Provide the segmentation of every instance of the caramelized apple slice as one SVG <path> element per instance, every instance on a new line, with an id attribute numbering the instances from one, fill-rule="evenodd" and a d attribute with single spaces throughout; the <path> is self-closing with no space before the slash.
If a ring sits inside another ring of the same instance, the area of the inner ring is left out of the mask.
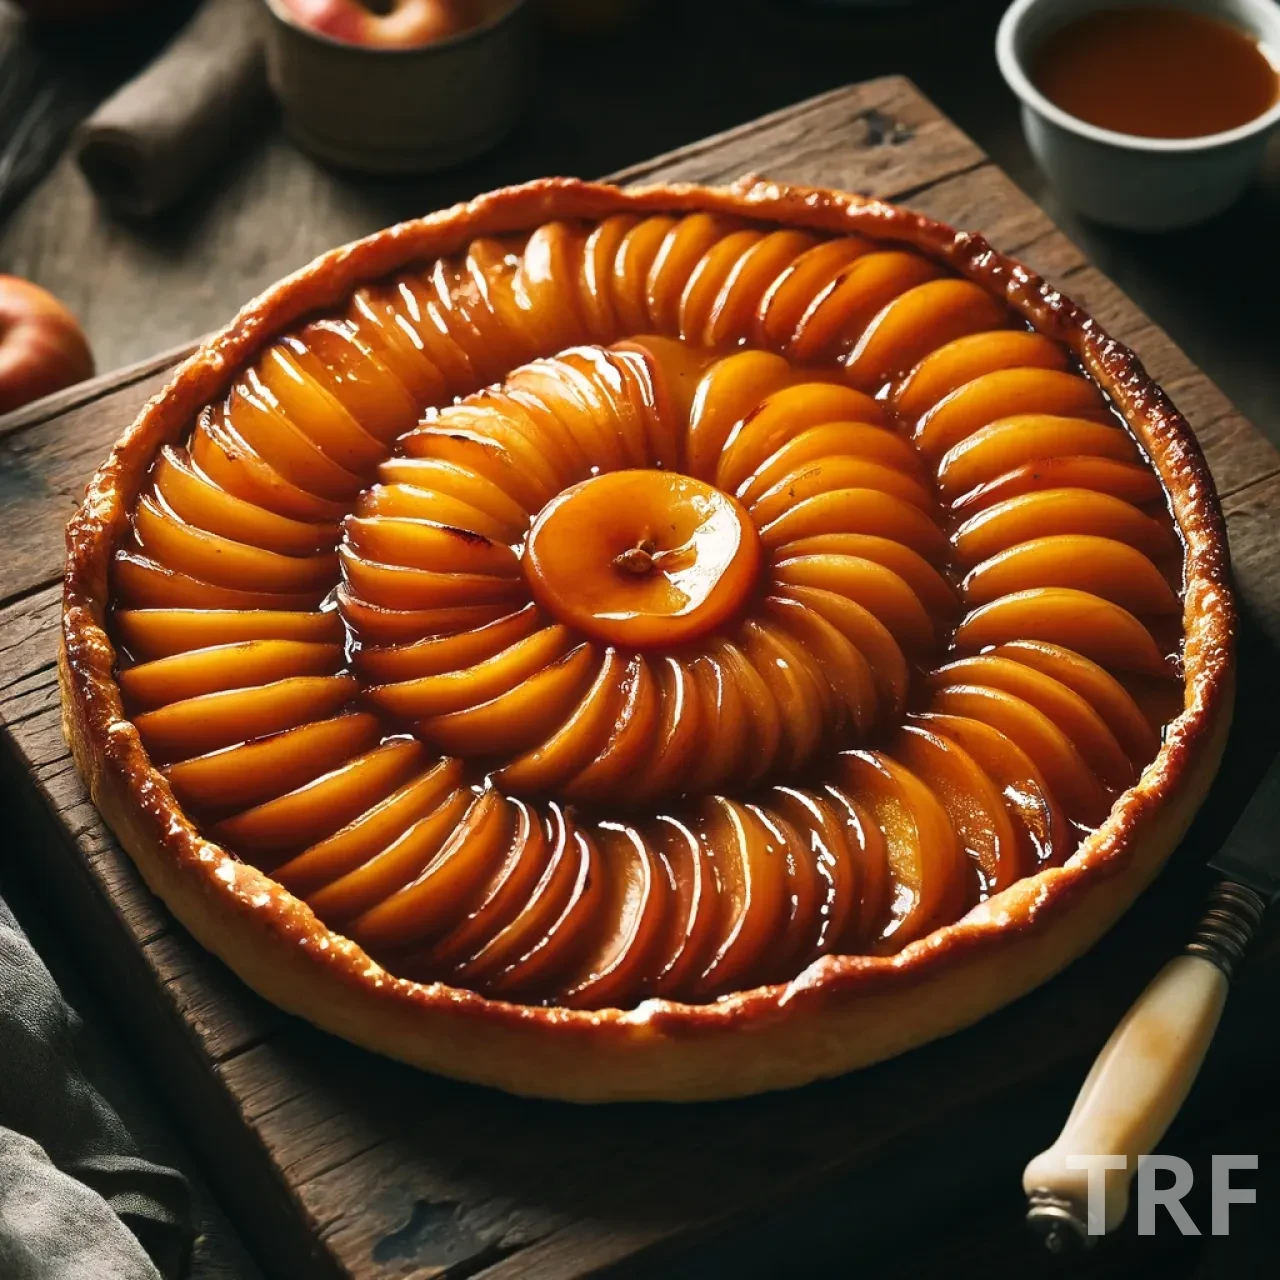
<path id="1" fill-rule="evenodd" d="M 788 880 L 784 845 L 778 835 L 768 829 L 754 809 L 723 797 L 713 797 L 705 804 L 700 835 L 711 857 L 717 880 L 718 913 L 711 959 L 692 987 L 692 994 L 705 998 L 722 991 L 741 989 L 745 977 L 756 971 L 787 917 Z"/>
<path id="2" fill-rule="evenodd" d="M 776 554 L 780 562 L 800 557 L 833 555 L 852 557 L 873 562 L 891 571 L 903 579 L 933 618 L 948 618 L 959 609 L 956 593 L 946 579 L 918 553 L 899 542 L 869 534 L 847 533 L 832 533 L 803 538 L 779 548 Z"/>
<path id="3" fill-rule="evenodd" d="M 705 731 L 704 718 L 698 684 L 685 662 L 668 654 L 655 662 L 660 693 L 660 716 L 654 732 L 652 753 L 648 762 L 631 782 L 636 799 L 641 801 L 680 790 L 681 785 L 699 747 Z"/>
<path id="4" fill-rule="evenodd" d="M 839 490 L 860 489 L 875 490 L 892 495 L 927 512 L 933 507 L 931 495 L 917 480 L 897 469 L 859 458 L 838 456 L 820 459 L 801 465 L 794 471 L 782 477 L 756 499 L 750 508 L 753 519 L 761 526 L 768 524 L 795 505 L 815 495 Z"/>
<path id="5" fill-rule="evenodd" d="M 303 557 L 330 550 L 337 541 L 338 527 L 331 522 L 319 524 L 294 520 L 274 513 L 257 504 L 224 491 L 193 467 L 187 454 L 165 445 L 154 470 L 154 483 L 162 504 L 188 526 L 285 556 Z"/>
<path id="6" fill-rule="evenodd" d="M 820 922 L 827 885 L 818 873 L 814 852 L 801 832 L 777 812 L 758 806 L 751 806 L 753 812 L 776 842 L 785 861 L 787 879 L 785 920 L 757 978 L 746 979 L 750 982 L 787 981 L 806 965 L 814 953 L 821 926 Z"/>
<path id="7" fill-rule="evenodd" d="M 962 651 L 974 651 L 1020 639 L 1047 641 L 1077 652 L 1104 666 L 1153 675 L 1171 675 L 1169 665 L 1149 632 L 1127 609 L 1092 594 L 1068 588 L 1046 587 L 1017 592 L 980 606 L 964 620 L 955 634 L 955 646 Z"/>
<path id="8" fill-rule="evenodd" d="M 890 922 L 892 884 L 890 875 L 888 845 L 883 832 L 876 826 L 871 814 L 837 786 L 826 785 L 818 794 L 824 809 L 832 815 L 856 865 L 858 896 L 845 932 L 833 940 L 837 950 L 865 950 L 879 938 Z"/>
<path id="9" fill-rule="evenodd" d="M 671 229 L 677 225 L 675 219 L 664 215 L 645 218 L 627 231 L 619 245 L 612 267 L 612 298 L 621 334 L 648 333 L 653 327 L 650 319 L 647 286 L 652 266 Z"/>
<path id="10" fill-rule="evenodd" d="M 1023 414 L 1040 414 L 1079 417 L 1105 422 L 1111 421 L 1101 394 L 1092 383 L 1076 375 L 1049 368 L 1009 368 L 986 373 L 956 388 L 927 411 L 915 428 L 915 443 L 928 458 L 936 460 L 975 432 L 997 420 Z"/>
<path id="11" fill-rule="evenodd" d="M 134 723 L 154 763 L 166 763 L 203 754 L 334 715 L 359 692 L 357 682 L 349 676 L 294 676 L 247 688 L 225 689 L 178 700 L 134 716 Z"/>
<path id="12" fill-rule="evenodd" d="M 628 465 L 624 442 L 619 435 L 595 389 L 575 366 L 558 358 L 536 362 L 517 370 L 506 380 L 506 392 L 539 428 L 543 442 L 560 439 L 562 449 L 573 452 L 581 458 L 577 480 L 594 470 L 615 471 Z"/>
<path id="13" fill-rule="evenodd" d="M 934 563 L 947 563 L 950 548 L 945 537 L 929 517 L 917 507 L 889 494 L 874 489 L 854 488 L 822 493 L 801 501 L 761 530 L 761 541 L 769 551 L 803 538 L 832 533 L 864 533 L 900 541 Z"/>
<path id="14" fill-rule="evenodd" d="M 650 849 L 645 838 L 634 828 L 603 822 L 595 830 L 601 852 L 600 865 L 605 881 L 598 906 L 599 924 L 585 955 L 563 977 L 554 1003 L 573 1008 L 625 1007 L 632 1003 L 648 971 L 649 959 L 659 942 L 662 923 L 669 905 L 670 891 L 664 867 Z"/>
<path id="15" fill-rule="evenodd" d="M 455 394 L 463 394 L 480 386 L 484 379 L 473 366 L 468 354 L 451 334 L 447 318 L 441 308 L 431 281 L 411 273 L 398 278 L 393 299 L 398 321 L 416 337 L 429 361 L 440 371 L 448 388 Z"/>
<path id="16" fill-rule="evenodd" d="M 680 293 L 676 331 L 684 341 L 694 343 L 705 342 L 716 301 L 735 268 L 764 238 L 763 232 L 755 230 L 739 230 L 723 236 L 703 254 L 687 277 Z"/>
<path id="17" fill-rule="evenodd" d="M 868 660 L 880 691 L 881 700 L 891 716 L 899 715 L 906 699 L 909 676 L 905 658 L 899 645 L 885 626 L 864 607 L 835 592 L 810 587 L 794 586 L 778 592 L 780 596 L 788 597 L 826 618 L 851 641 Z"/>
<path id="18" fill-rule="evenodd" d="M 766 293 L 815 242 L 809 233 L 792 230 L 778 230 L 767 235 L 736 260 L 709 309 L 705 324 L 693 339 L 709 347 L 723 347 L 745 340 L 751 335 L 757 312 Z"/>
<path id="19" fill-rule="evenodd" d="M 472 531 L 421 520 L 388 517 L 368 518 L 353 516 L 346 520 L 344 527 L 349 543 L 367 559 L 381 563 L 445 573 L 462 573 L 516 578 L 520 573 L 519 561 L 510 547 Z"/>
<path id="20" fill-rule="evenodd" d="M 1163 575 L 1141 551 L 1115 539 L 1084 534 L 1056 534 L 1017 543 L 975 566 L 961 584 L 966 601 L 972 605 L 982 604 L 1008 594 L 1037 587 L 1065 587 L 1085 591 L 1124 606 L 1137 613 L 1172 614 L 1180 613 L 1179 601 Z"/>
<path id="21" fill-rule="evenodd" d="M 1009 886 L 1023 873 L 1017 839 L 997 789 L 973 757 L 951 741 L 916 723 L 901 726 L 890 747 L 890 753 L 930 788 L 946 810 L 961 847 L 977 874 L 977 900 L 982 900 Z M 967 900 L 972 901 L 975 895 L 968 893 Z"/>
<path id="22" fill-rule="evenodd" d="M 527 529 L 529 522 L 528 513 L 502 489 L 485 477 L 468 468 L 436 458 L 395 457 L 384 462 L 379 470 L 380 479 L 387 485 L 404 485 L 461 503 L 469 510 L 480 510 L 498 524 L 498 532 L 490 533 L 488 529 L 477 530 L 502 541 L 516 542 Z M 437 520 L 438 523 L 460 523 L 455 520 Z M 423 512 L 419 518 L 436 518 Z M 470 523 L 461 527 L 474 528 Z"/>
<path id="23" fill-rule="evenodd" d="M 909 476 L 920 473 L 919 458 L 908 443 L 888 429 L 859 422 L 831 422 L 801 431 L 768 456 L 737 489 L 737 495 L 747 506 L 782 478 L 806 464 L 831 456 L 842 456 L 864 460 L 895 469 Z"/>
<path id="24" fill-rule="evenodd" d="M 151 558 L 122 548 L 113 556 L 112 569 L 116 599 L 133 609 L 189 610 L 196 609 L 297 612 L 314 610 L 328 592 L 321 588 L 298 592 L 256 591 L 212 584 L 164 565 Z"/>
<path id="25" fill-rule="evenodd" d="M 202 411 L 189 447 L 194 467 L 222 490 L 285 518 L 307 523 L 334 524 L 346 513 L 347 503 L 321 497 L 293 484 L 271 466 L 231 429 L 224 419 L 222 405 Z"/>
<path id="26" fill-rule="evenodd" d="M 781 714 L 784 749 L 780 755 L 779 769 L 793 769 L 810 758 L 824 735 L 832 708 L 832 695 L 824 677 L 815 668 L 812 658 L 787 638 L 779 625 L 750 619 L 743 625 L 743 644 L 747 656 L 766 683 Z"/>
<path id="27" fill-rule="evenodd" d="M 136 537 L 145 554 L 164 565 L 212 585 L 271 594 L 303 594 L 315 591 L 325 592 L 336 580 L 336 560 L 331 551 L 304 557 L 288 556 L 222 537 L 185 523 L 148 494 L 142 498 L 135 509 L 134 528 Z"/>
<path id="28" fill-rule="evenodd" d="M 482 988 L 520 985 L 522 960 L 534 956 L 531 968 L 536 967 L 541 957 L 540 949 L 553 929 L 583 898 L 593 863 L 594 849 L 579 834 L 558 805 L 550 804 L 547 810 L 547 827 L 543 834 L 546 846 L 543 870 L 533 891 L 510 922 L 505 925 L 455 972 L 459 984 Z M 506 973 L 507 981 L 494 983 L 495 976 Z"/>
<path id="29" fill-rule="evenodd" d="M 417 520 L 473 533 L 500 543 L 518 542 L 522 531 L 512 534 L 511 526 L 486 512 L 449 494 L 420 488 L 405 483 L 375 484 L 361 494 L 355 506 L 355 516 L 364 519 L 398 519 Z"/>
<path id="30" fill-rule="evenodd" d="M 838 786 L 884 835 L 893 890 L 889 920 L 871 946 L 877 954 L 891 954 L 958 914 L 963 904 L 965 875 L 961 850 L 945 809 L 931 791 L 913 772 L 879 752 L 854 751 L 841 754 Z"/>
<path id="31" fill-rule="evenodd" d="M 352 595 L 346 584 L 340 584 L 336 593 L 340 612 L 360 643 L 372 645 L 401 645 L 426 637 L 451 634 L 482 626 L 508 615 L 512 606 L 502 602 L 421 610 L 397 610 L 369 604 Z"/>
<path id="32" fill-rule="evenodd" d="M 1009 322 L 1004 304 L 970 281 L 951 279 L 930 280 L 904 292 L 887 304 L 870 322 L 845 364 L 847 375 L 855 386 L 874 389 L 913 368 L 918 362 L 937 349 L 963 336 L 1001 328 Z"/>
<path id="33" fill-rule="evenodd" d="M 688 282 L 701 260 L 732 232 L 733 225 L 728 219 L 709 213 L 696 213 L 677 220 L 669 229 L 654 257 L 646 280 L 647 322 L 634 326 L 632 332 L 650 328 L 669 334 L 678 334 L 681 299 Z"/>
<path id="34" fill-rule="evenodd" d="M 967 565 L 974 565 L 1018 543 L 1052 535 L 1071 534 L 1090 535 L 1126 543 L 1150 557 L 1173 557 L 1179 551 L 1176 539 L 1170 529 L 1124 501 L 1104 494 L 1082 489 L 1056 489 L 1024 494 L 993 505 L 968 519 L 956 530 L 953 539 L 958 557 Z"/>
<path id="35" fill-rule="evenodd" d="M 1023 414 L 998 420 L 977 430 L 947 451 L 938 464 L 938 484 L 945 497 L 954 497 L 1024 464 L 1064 456 L 1097 456 L 1127 462 L 1137 461 L 1137 449 L 1131 437 L 1117 427 L 1090 420 L 1042 414 Z"/>
<path id="36" fill-rule="evenodd" d="M 406 442 L 426 436 L 445 436 L 456 443 L 463 439 L 484 441 L 499 446 L 506 460 L 518 471 L 526 491 L 536 495 L 536 503 L 544 503 L 560 489 L 561 483 L 541 438 L 531 432 L 522 417 L 502 415 L 485 406 L 481 397 L 472 397 L 441 410 L 406 438 Z M 502 486 L 509 492 L 514 492 L 509 485 Z"/>
<path id="37" fill-rule="evenodd" d="M 1010 739 L 1030 757 L 1071 820 L 1091 829 L 1100 825 L 1110 808 L 1111 798 L 1088 763 L 1062 731 L 1042 712 L 1024 700 L 999 689 L 973 685 L 956 685 L 937 691 L 930 705 L 931 709 L 945 714 L 971 718 L 990 725 Z"/>
<path id="38" fill-rule="evenodd" d="M 537 940 L 529 951 L 492 979 L 488 986 L 498 994 L 531 993 L 556 988 L 565 970 L 577 960 L 590 934 L 592 922 L 598 919 L 604 890 L 604 876 L 600 853 L 594 841 L 585 830 L 575 826 L 570 829 L 569 836 L 574 876 L 566 903 L 543 937 Z"/>
<path id="39" fill-rule="evenodd" d="M 878 424 L 883 420 L 882 406 L 864 394 L 834 383 L 807 381 L 772 392 L 733 430 L 717 462 L 715 472 L 717 486 L 727 491 L 737 491 L 755 472 L 800 435 L 822 426 Z M 868 460 L 892 466 L 901 462 L 901 470 L 918 470 L 918 461 L 909 444 L 886 431 L 873 438 L 876 452 L 893 456 L 868 456 Z M 856 457 L 858 452 L 836 447 L 827 451 L 826 456 L 847 452 Z M 803 457 L 794 459 L 795 466 L 811 459 Z M 840 442 L 851 440 L 847 432 Z M 863 426 L 864 435 L 871 429 Z"/>
<path id="40" fill-rule="evenodd" d="M 642 656 L 636 655 L 629 661 L 621 682 L 622 698 L 612 727 L 593 760 L 563 786 L 563 793 L 568 797 L 584 800 L 603 800 L 615 794 L 632 775 L 652 746 L 652 734 L 659 715 L 658 686 L 648 664 Z"/>
<path id="41" fill-rule="evenodd" d="M 273 877 L 296 895 L 307 899 L 322 886 L 336 881 L 368 863 L 419 821 L 435 810 L 449 795 L 459 791 L 463 775 L 462 763 L 455 759 L 445 759 L 405 783 L 392 793 L 371 806 L 344 827 L 298 854 L 272 872 Z"/>
<path id="42" fill-rule="evenodd" d="M 135 660 L 140 662 L 169 656 L 195 649 L 257 639 L 279 639 L 340 645 L 343 637 L 341 621 L 337 612 L 204 609 L 195 608 L 181 609 L 120 609 L 113 614 L 113 626 L 122 643 Z"/>
<path id="43" fill-rule="evenodd" d="M 987 373 L 1014 368 L 1043 368 L 1066 371 L 1068 361 L 1065 348 L 1041 334 L 1013 329 L 999 330 L 960 337 L 928 353 L 892 393 L 891 402 L 901 420 L 914 424 L 931 408 L 953 391 Z"/>
<path id="44" fill-rule="evenodd" d="M 618 214 L 607 218 L 597 224 L 588 235 L 581 257 L 579 299 L 591 338 L 598 342 L 611 342 L 621 330 L 621 322 L 614 304 L 612 286 L 613 268 L 623 239 L 639 221 L 634 215 Z"/>
<path id="45" fill-rule="evenodd" d="M 512 289 L 530 314 L 537 317 L 540 342 L 556 350 L 584 340 L 586 333 L 586 319 L 579 305 L 579 292 L 576 287 L 585 249 L 586 233 L 580 226 L 564 221 L 553 221 L 536 228 L 529 238 L 521 255 Z M 510 368 L 514 360 L 503 367 Z"/>
<path id="46" fill-rule="evenodd" d="M 680 781 L 682 790 L 698 795 L 728 781 L 743 766 L 750 743 L 747 703 L 731 673 L 719 656 L 703 653 L 691 661 L 690 670 L 698 689 L 702 741 L 686 775 Z"/>
<path id="47" fill-rule="evenodd" d="M 1156 476 L 1147 466 L 1092 456 L 1065 456 L 1024 464 L 970 490 L 952 503 L 952 509 L 964 516 L 1025 493 L 1061 488 L 1087 489 L 1113 496 L 1139 506 L 1160 500 L 1163 491 Z"/>
<path id="48" fill-rule="evenodd" d="M 647 986 L 654 996 L 676 999 L 709 964 L 719 913 L 718 890 L 712 858 L 693 830 L 675 817 L 662 815 L 646 827 L 646 839 L 668 868 L 671 879 L 669 902 L 650 964 L 653 976 Z"/>
<path id="49" fill-rule="evenodd" d="M 1075 652 L 1054 644 L 1033 640 L 1017 640 L 1000 646 L 995 652 L 997 656 L 1021 663 L 1052 677 L 1078 694 L 1102 717 L 1136 769 L 1140 771 L 1155 758 L 1159 747 L 1159 738 L 1136 703 L 1120 682 L 1095 663 Z"/>
<path id="50" fill-rule="evenodd" d="M 818 662 L 822 677 L 828 681 L 853 722 L 860 737 L 867 737 L 879 718 L 879 706 L 874 675 L 868 661 L 848 637 L 819 613 L 792 599 L 775 596 L 766 599 L 765 608 Z"/>
<path id="51" fill-rule="evenodd" d="M 527 512 L 535 512 L 542 507 L 555 490 L 540 477 L 538 470 L 527 471 L 522 468 L 521 459 L 510 452 L 500 440 L 470 429 L 453 428 L 443 429 L 431 422 L 402 438 L 401 447 L 411 457 L 434 458 L 474 472 L 508 495 Z"/>
<path id="52" fill-rule="evenodd" d="M 852 556 L 824 554 L 785 559 L 777 565 L 774 572 L 778 581 L 789 586 L 805 586 L 833 592 L 861 604 L 883 622 L 899 643 L 910 649 L 921 650 L 930 648 L 935 642 L 934 626 L 927 612 L 907 582 L 895 572 L 874 561 Z"/>
<path id="53" fill-rule="evenodd" d="M 792 974 L 802 970 L 812 959 L 837 949 L 849 933 L 859 904 L 860 890 L 860 866 L 848 842 L 845 825 L 829 797 L 780 786 L 769 793 L 769 804 L 804 837 L 804 854 L 811 859 L 819 881 L 819 906 L 809 948 L 797 954 L 791 968 Z"/>
<path id="54" fill-rule="evenodd" d="M 1028 875 L 1045 865 L 1061 865 L 1076 845 L 1062 811 L 1039 770 L 1025 751 L 997 729 L 981 721 L 959 716 L 928 712 L 913 716 L 912 721 L 958 745 L 974 759 L 999 790 L 1019 843 L 1018 875 Z"/>
<path id="55" fill-rule="evenodd" d="M 354 656 L 355 666 L 368 680 L 386 683 L 440 675 L 464 669 L 490 658 L 531 635 L 540 626 L 537 607 L 531 604 L 497 620 L 473 629 L 425 638 L 406 645 L 361 648 Z"/>
<path id="56" fill-rule="evenodd" d="M 434 857 L 414 879 L 362 913 L 347 928 L 352 937 L 366 947 L 382 949 L 419 943 L 455 925 L 505 855 L 512 833 L 513 811 L 509 802 L 493 790 L 485 790 L 472 804 Z"/>
<path id="57" fill-rule="evenodd" d="M 425 870 L 453 835 L 462 819 L 477 799 L 468 788 L 459 787 L 446 794 L 430 812 L 415 821 L 368 861 L 327 884 L 310 895 L 307 900 L 313 911 L 332 926 L 347 931 L 350 923 L 412 881 Z"/>
<path id="58" fill-rule="evenodd" d="M 522 751 L 546 737 L 558 724 L 562 723 L 597 670 L 600 662 L 593 648 L 585 643 L 509 690 L 485 703 L 419 722 L 417 734 L 450 752 L 466 756 L 481 756 Z"/>
<path id="59" fill-rule="evenodd" d="M 848 236 L 818 244 L 805 252 L 770 285 L 757 307 L 754 336 L 758 345 L 777 350 L 788 348 L 804 315 L 815 299 L 831 292 L 852 262 L 871 250 L 873 243 L 859 236 Z"/>
<path id="60" fill-rule="evenodd" d="M 711 651 L 725 678 L 733 682 L 744 704 L 750 736 L 750 745 L 745 754 L 745 768 L 742 783 L 749 786 L 767 773 L 772 768 L 782 742 L 783 730 L 780 708 L 768 683 L 738 645 L 721 639 L 712 642 Z"/>
<path id="61" fill-rule="evenodd" d="M 523 583 L 515 577 L 463 572 L 435 572 L 376 562 L 365 558 L 346 545 L 338 549 L 344 575 L 354 595 L 369 603 L 393 610 L 428 610 L 469 605 L 500 604 L 515 607 L 524 593 Z"/>
<path id="62" fill-rule="evenodd" d="M 790 357 L 798 363 L 815 363 L 834 358 L 856 344 L 876 314 L 895 298 L 916 286 L 941 275 L 943 270 L 918 254 L 894 249 L 866 254 L 856 259 L 841 276 L 832 288 L 815 298 L 797 325 L 789 352 Z"/>
<path id="63" fill-rule="evenodd" d="M 937 689 L 959 684 L 981 685 L 1002 690 L 1022 699 L 1039 709 L 1061 729 L 1107 785 L 1116 792 L 1130 786 L 1135 776 L 1132 764 L 1106 723 L 1083 697 L 1051 676 L 1037 669 L 991 653 L 985 653 L 974 657 L 958 659 L 939 668 L 929 678 L 930 687 Z"/>
<path id="64" fill-rule="evenodd" d="M 784 359 L 772 353 L 748 350 L 727 357 L 712 365 L 699 381 L 690 410 L 686 442 L 687 465 L 692 476 L 709 480 L 714 477 L 725 444 L 736 427 L 760 406 L 770 394 L 799 381 L 800 377 Z"/>
<path id="65" fill-rule="evenodd" d="M 402 720 L 412 720 L 439 716 L 481 704 L 511 690 L 525 680 L 549 666 L 569 650 L 572 637 L 564 626 L 549 626 L 536 631 L 492 656 L 465 667 L 395 683 L 373 686 L 367 690 L 369 698 L 384 711 Z"/>
<path id="66" fill-rule="evenodd" d="M 547 737 L 495 773 L 495 781 L 507 789 L 528 793 L 549 790 L 570 777 L 592 759 L 606 739 L 623 695 L 620 687 L 625 661 L 614 648 L 608 648 L 589 689 L 573 704 Z"/>
<path id="67" fill-rule="evenodd" d="M 643 334 L 615 345 L 614 349 L 624 355 L 635 354 L 643 359 L 646 370 L 645 390 L 652 402 L 653 419 L 664 443 L 653 451 L 657 459 L 671 458 L 669 469 L 682 470 L 686 430 L 695 396 L 703 375 L 715 358 L 714 353 L 654 334 Z"/>
<path id="68" fill-rule="evenodd" d="M 499 932 L 507 927 L 527 904 L 546 869 L 551 850 L 539 816 L 531 807 L 518 799 L 508 799 L 507 803 L 514 814 L 513 833 L 503 857 L 483 888 L 457 924 L 426 948 L 407 955 L 394 971 L 429 980 L 474 958 Z"/>
<path id="69" fill-rule="evenodd" d="M 226 401 L 226 421 L 228 428 L 245 441 L 255 453 L 292 485 L 331 501 L 346 501 L 361 488 L 363 471 L 353 472 L 331 458 L 292 421 L 278 405 L 270 392 L 250 369 L 235 386 Z"/>
<path id="70" fill-rule="evenodd" d="M 342 646 L 333 644 L 270 638 L 248 640 L 191 650 L 136 665 L 120 671 L 117 678 L 122 692 L 133 707 L 144 710 L 219 690 L 244 688 L 294 676 L 334 674 L 342 664 Z"/>
<path id="71" fill-rule="evenodd" d="M 351 713 L 299 727 L 175 764 L 162 770 L 183 805 L 213 810 L 254 805 L 297 787 L 374 745 L 380 733 L 376 717 L 363 713 Z"/>
<path id="72" fill-rule="evenodd" d="M 370 807 L 370 798 L 392 794 L 422 764 L 425 754 L 420 743 L 403 739 L 386 742 L 285 794 L 220 822 L 214 829 L 218 839 L 232 849 L 256 857 L 304 848 L 348 825 Z"/>
<path id="73" fill-rule="evenodd" d="M 404 323 L 394 304 L 396 293 L 393 287 L 383 285 L 358 288 L 353 295 L 347 318 L 359 336 L 393 372 L 418 405 L 437 405 L 449 399 L 447 383 L 439 368 L 428 358 L 420 336 L 412 327 Z"/>
<path id="74" fill-rule="evenodd" d="M 257 377 L 283 415 L 329 459 L 357 477 L 368 475 L 387 454 L 390 440 L 385 443 L 369 433 L 335 395 L 328 384 L 332 382 L 327 370 L 306 367 L 306 347 L 298 338 L 287 338 L 274 344 L 258 362 L 255 370 Z M 417 415 L 410 411 L 400 430 L 411 427 Z M 384 397 L 395 393 L 384 391 Z"/>

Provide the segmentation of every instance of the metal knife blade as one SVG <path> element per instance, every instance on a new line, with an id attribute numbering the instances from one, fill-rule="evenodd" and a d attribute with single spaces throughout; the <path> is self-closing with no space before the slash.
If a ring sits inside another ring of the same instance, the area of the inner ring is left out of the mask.
<path id="1" fill-rule="evenodd" d="M 1222 848 L 1209 862 L 1210 867 L 1228 879 L 1252 889 L 1269 903 L 1280 897 L 1280 755 L 1278 755 L 1247 805 Z"/>

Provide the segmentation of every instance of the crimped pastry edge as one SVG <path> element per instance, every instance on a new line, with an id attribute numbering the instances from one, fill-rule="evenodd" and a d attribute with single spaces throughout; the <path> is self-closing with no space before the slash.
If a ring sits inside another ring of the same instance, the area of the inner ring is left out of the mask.
<path id="1" fill-rule="evenodd" d="M 501 190 L 335 249 L 267 290 L 183 363 L 118 441 L 69 524 L 59 667 L 65 734 L 94 801 L 154 891 L 193 935 L 266 999 L 350 1041 L 421 1068 L 517 1093 L 584 1102 L 726 1098 L 794 1086 L 864 1066 L 969 1025 L 1049 978 L 1096 941 L 1158 872 L 1192 819 L 1216 771 L 1232 716 L 1236 614 L 1230 589 L 1226 529 L 1205 460 L 1190 428 L 1136 358 L 1064 295 L 978 237 L 875 199 L 746 177 L 726 190 L 679 183 L 626 190 L 561 177 Z M 891 957 L 825 956 L 790 982 L 735 993 L 707 1006 L 649 999 L 633 1010 L 580 1011 L 505 1003 L 443 984 L 396 979 L 352 942 L 328 929 L 299 898 L 195 831 L 124 714 L 105 619 L 111 556 L 159 446 L 174 441 L 243 364 L 304 315 L 342 302 L 356 286 L 413 263 L 455 251 L 475 236 L 532 228 L 549 219 L 710 210 L 766 222 L 908 243 L 1000 297 L 1040 331 L 1066 344 L 1121 411 L 1162 478 L 1185 543 L 1185 702 L 1154 760 L 1064 866 L 1042 870 Z"/>

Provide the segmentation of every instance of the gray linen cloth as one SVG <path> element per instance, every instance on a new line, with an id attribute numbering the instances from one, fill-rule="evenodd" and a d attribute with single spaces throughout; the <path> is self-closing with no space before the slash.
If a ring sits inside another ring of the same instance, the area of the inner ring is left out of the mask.
<path id="1" fill-rule="evenodd" d="M 192 1239 L 190 1189 L 181 1174 L 141 1158 L 118 1115 L 84 1074 L 77 1053 L 83 1028 L 4 902 L 0 899 L 0 1277 L 9 1280 L 171 1280 L 184 1273 Z"/>
<path id="2" fill-rule="evenodd" d="M 177 202 L 245 130 L 267 99 L 261 0 L 205 0 L 193 18 L 151 65 L 111 96 L 79 128 L 73 142 L 76 159 L 94 191 L 115 212 L 129 216 L 153 216 Z"/>

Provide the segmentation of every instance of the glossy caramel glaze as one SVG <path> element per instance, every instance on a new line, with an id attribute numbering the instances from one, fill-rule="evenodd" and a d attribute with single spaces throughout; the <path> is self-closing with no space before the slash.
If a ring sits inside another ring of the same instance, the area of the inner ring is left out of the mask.
<path id="1" fill-rule="evenodd" d="M 1272 108 L 1280 91 L 1280 75 L 1257 39 L 1225 18 L 1157 4 L 1149 6 L 1102 10 L 1082 15 L 1052 34 L 1033 57 L 1031 71 L 1036 86 L 1058 107 L 1093 125 L 1125 134 L 1159 138 L 1196 138 L 1223 132 L 1248 124 Z"/>
<path id="2" fill-rule="evenodd" d="M 852 235 L 830 238 L 696 213 L 548 223 L 527 235 L 474 239 L 466 251 L 356 291 L 345 312 L 313 320 L 267 348 L 157 461 L 114 562 L 113 619 L 125 705 L 151 757 L 201 829 L 307 902 L 321 919 L 398 973 L 520 1000 L 581 1007 L 629 1007 L 650 994 L 693 1002 L 794 976 L 823 953 L 892 954 L 1041 867 L 1061 864 L 1156 755 L 1164 722 L 1180 709 L 1181 553 L 1159 480 L 1100 392 L 1053 339 L 1025 330 L 986 290 L 913 251 Z"/>

